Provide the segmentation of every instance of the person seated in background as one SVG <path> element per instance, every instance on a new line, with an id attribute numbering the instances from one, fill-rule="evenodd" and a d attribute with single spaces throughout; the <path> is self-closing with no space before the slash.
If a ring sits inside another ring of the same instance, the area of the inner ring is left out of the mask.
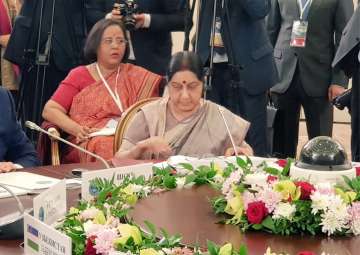
<path id="1" fill-rule="evenodd" d="M 91 64 L 74 68 L 62 82 L 52 97 L 46 104 L 42 114 L 44 119 L 56 125 L 71 136 L 68 140 L 106 159 L 110 159 L 113 155 L 113 135 L 89 137 L 91 133 L 105 127 L 116 127 L 116 121 L 129 106 L 142 99 L 158 95 L 159 87 L 162 77 L 135 65 L 122 63 L 127 59 L 129 50 L 124 24 L 119 21 L 103 19 L 96 23 L 90 32 L 86 41 L 84 51 L 85 57 Z M 80 162 L 93 161 L 94 159 L 74 149 L 69 149 L 63 158 L 62 162 Z"/>
<path id="2" fill-rule="evenodd" d="M 2 116 L 0 118 L 0 172 L 7 172 L 15 170 L 20 168 L 27 167 L 31 167 L 39 165 L 39 163 L 36 152 L 34 147 L 28 139 L 16 119 L 15 108 L 14 102 L 10 92 L 0 87 L 0 107 Z"/>
<path id="3" fill-rule="evenodd" d="M 204 87 L 204 81 L 203 66 L 199 57 L 194 52 L 179 52 L 173 56 L 170 62 L 167 75 L 167 96 L 143 106 L 130 123 L 125 133 L 119 150 L 115 156 L 120 159 L 124 158 L 141 159 L 165 159 L 172 155 L 180 155 L 202 157 L 218 156 L 223 155 L 229 156 L 234 154 L 231 138 L 227 130 L 227 124 L 236 147 L 237 152 L 241 154 L 252 155 L 252 150 L 244 139 L 251 124 L 223 107 L 202 98 Z M 226 121 L 223 121 L 222 112 Z"/>

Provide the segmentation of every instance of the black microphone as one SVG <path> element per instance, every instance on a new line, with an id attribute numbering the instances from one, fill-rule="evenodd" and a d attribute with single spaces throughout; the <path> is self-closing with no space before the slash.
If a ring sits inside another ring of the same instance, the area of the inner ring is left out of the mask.
<path id="1" fill-rule="evenodd" d="M 229 137 L 233 148 L 234 150 L 235 156 L 238 156 L 237 149 L 236 151 L 236 146 L 232 135 L 229 128 L 228 124 L 223 113 L 223 110 L 221 106 L 219 105 L 218 104 L 218 108 L 220 115 L 221 115 L 227 131 Z"/>
<path id="2" fill-rule="evenodd" d="M 103 158 L 81 147 L 68 141 L 49 132 L 43 129 L 34 123 L 30 121 L 26 121 L 25 124 L 27 127 L 33 130 L 44 133 L 51 137 L 64 143 L 93 157 L 97 159 L 103 163 L 107 169 L 111 168 L 107 161 Z"/>

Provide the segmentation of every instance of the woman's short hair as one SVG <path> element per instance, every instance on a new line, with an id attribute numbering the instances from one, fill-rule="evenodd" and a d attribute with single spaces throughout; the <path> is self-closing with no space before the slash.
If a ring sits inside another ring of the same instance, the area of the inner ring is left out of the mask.
<path id="1" fill-rule="evenodd" d="M 99 47 L 101 43 L 101 40 L 105 30 L 109 27 L 114 25 L 119 27 L 122 31 L 124 35 L 124 37 L 128 42 L 128 39 L 126 33 L 126 29 L 122 21 L 110 19 L 103 19 L 99 21 L 92 27 L 92 28 L 89 33 L 86 40 L 84 50 L 84 56 L 87 63 L 92 63 L 97 61 L 97 52 Z M 126 61 L 128 57 L 129 53 L 129 46 L 127 42 L 126 47 L 125 52 L 122 62 Z"/>
<path id="2" fill-rule="evenodd" d="M 203 66 L 202 62 L 200 58 L 195 52 L 184 51 L 182 52 L 178 52 L 173 55 L 170 61 L 166 77 L 167 81 L 170 81 L 174 75 L 176 73 L 180 71 L 190 71 L 194 73 L 197 77 L 199 80 L 203 81 L 204 79 L 204 75 Z"/>

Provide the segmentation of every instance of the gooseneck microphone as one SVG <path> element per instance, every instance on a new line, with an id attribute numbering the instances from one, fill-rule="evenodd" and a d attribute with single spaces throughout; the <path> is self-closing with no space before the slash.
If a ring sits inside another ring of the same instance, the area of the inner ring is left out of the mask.
<path id="1" fill-rule="evenodd" d="M 25 124 L 28 128 L 39 132 L 44 133 L 51 137 L 68 145 L 76 149 L 93 157 L 97 159 L 103 163 L 107 169 L 111 168 L 107 161 L 103 158 L 81 147 L 68 141 L 49 132 L 43 129 L 36 124 L 30 121 L 26 121 Z"/>
<path id="2" fill-rule="evenodd" d="M 234 150 L 235 156 L 238 156 L 237 149 L 236 151 L 236 146 L 232 135 L 229 128 L 228 124 L 223 113 L 223 111 L 222 107 L 218 105 L 218 109 L 220 114 L 221 115 L 227 131 L 229 137 L 233 148 Z"/>

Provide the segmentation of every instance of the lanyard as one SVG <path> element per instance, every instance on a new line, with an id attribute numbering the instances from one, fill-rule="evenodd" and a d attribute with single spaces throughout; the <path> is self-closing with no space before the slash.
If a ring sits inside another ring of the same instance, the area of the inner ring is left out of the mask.
<path id="1" fill-rule="evenodd" d="M 114 93 L 111 89 L 108 83 L 103 76 L 99 68 L 98 63 L 95 63 L 98 74 L 113 100 L 120 110 L 121 113 L 123 113 L 123 108 L 119 95 L 117 91 L 118 79 L 119 74 L 120 66 L 118 68 L 116 77 L 115 90 L 115 95 Z"/>
<path id="2" fill-rule="evenodd" d="M 303 16 L 305 12 L 308 11 L 308 10 L 312 2 L 312 0 L 307 0 L 304 6 L 303 7 L 302 0 L 298 0 L 298 4 L 300 9 L 300 20 L 303 20 Z M 308 12 L 306 14 L 305 20 L 306 19 L 307 19 Z"/>

